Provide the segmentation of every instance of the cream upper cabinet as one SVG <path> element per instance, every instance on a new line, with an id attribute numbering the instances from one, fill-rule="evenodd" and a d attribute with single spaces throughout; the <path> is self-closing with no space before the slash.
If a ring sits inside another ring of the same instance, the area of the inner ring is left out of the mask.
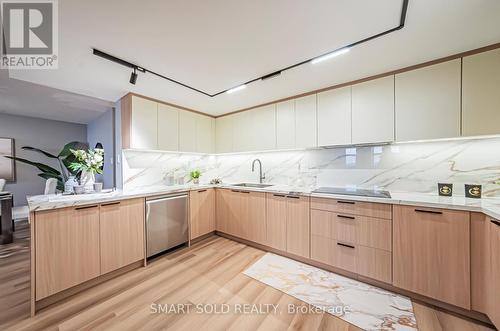
<path id="1" fill-rule="evenodd" d="M 196 152 L 203 153 L 213 153 L 214 149 L 215 139 L 214 140 L 215 134 L 215 119 L 211 117 L 202 115 L 196 115 L 196 133 L 195 131 L 196 138 Z"/>
<path id="2" fill-rule="evenodd" d="M 197 117 L 198 115 L 192 112 L 184 111 L 179 112 L 179 150 L 185 152 L 196 152 L 196 137 Z"/>
<path id="3" fill-rule="evenodd" d="M 305 148 L 316 147 L 318 146 L 317 135 L 317 103 L 316 94 L 295 99 L 295 148 Z"/>
<path id="4" fill-rule="evenodd" d="M 216 125 L 215 134 L 215 147 L 216 153 L 224 153 L 233 152 L 233 116 L 229 115 L 228 116 L 218 117 L 215 121 L 215 127 Z"/>
<path id="5" fill-rule="evenodd" d="M 394 140 L 394 76 L 388 76 L 386 77 L 369 81 L 352 86 L 352 144 L 390 142 Z"/>
<path id="6" fill-rule="evenodd" d="M 460 117 L 461 109 L 460 105 L 461 91 L 461 59 L 454 60 L 402 73 L 395 76 L 395 97 L 396 141 L 404 141 L 456 137 L 460 136 Z"/>
<path id="7" fill-rule="evenodd" d="M 130 128 L 130 148 L 139 149 L 149 149 L 153 150 L 157 149 L 157 123 L 158 119 L 157 114 L 157 102 L 133 96 L 132 96 Z"/>
<path id="8" fill-rule="evenodd" d="M 318 93 L 318 146 L 347 145 L 351 143 L 351 87 L 349 86 L 343 88 L 335 89 L 324 92 Z"/>
<path id="9" fill-rule="evenodd" d="M 168 151 L 179 151 L 179 109 L 171 106 L 159 103 L 158 106 L 158 149 Z"/>
<path id="10" fill-rule="evenodd" d="M 296 124 L 295 119 L 295 104 L 294 100 L 290 100 L 283 102 L 276 104 L 276 149 L 291 149 L 295 148 L 295 142 L 296 132 L 295 128 Z"/>
<path id="11" fill-rule="evenodd" d="M 500 133 L 500 48 L 490 51 L 470 56 L 463 58 L 462 113 L 462 133 L 464 136 L 498 134 Z"/>
<path id="12" fill-rule="evenodd" d="M 268 150 L 272 150 L 276 149 L 276 105 L 272 104 L 254 109 L 254 110 L 249 111 L 250 121 L 248 129 L 250 130 L 248 139 L 249 143 L 249 150 L 257 151 Z"/>
<path id="13" fill-rule="evenodd" d="M 233 118 L 233 152 L 242 152 L 251 150 L 251 111 L 245 111 L 231 115 Z"/>

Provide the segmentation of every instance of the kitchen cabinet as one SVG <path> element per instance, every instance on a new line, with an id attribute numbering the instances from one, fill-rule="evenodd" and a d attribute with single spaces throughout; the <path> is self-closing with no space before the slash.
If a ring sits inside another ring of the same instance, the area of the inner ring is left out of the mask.
<path id="1" fill-rule="evenodd" d="M 317 96 L 318 121 L 318 146 L 347 145 L 351 144 L 351 86 L 320 92 Z"/>
<path id="2" fill-rule="evenodd" d="M 500 134 L 500 49 L 495 49 L 490 51 L 469 56 L 463 58 L 462 108 L 462 135 L 467 136 L 496 134 Z"/>
<path id="3" fill-rule="evenodd" d="M 201 189 L 201 190 L 190 191 L 190 240 L 194 239 L 211 232 L 215 231 L 215 189 Z"/>
<path id="4" fill-rule="evenodd" d="M 352 86 L 352 144 L 391 142 L 394 140 L 394 75 L 357 84 Z"/>
<path id="5" fill-rule="evenodd" d="M 287 101 L 281 102 L 276 105 L 276 149 L 294 149 L 295 147 L 296 128 L 295 107 L 295 100 L 289 100 Z"/>
<path id="6" fill-rule="evenodd" d="M 408 206 L 394 206 L 393 233 L 393 285 L 400 288 L 466 309 L 470 309 L 470 212 Z"/>
<path id="7" fill-rule="evenodd" d="M 215 120 L 210 117 L 202 115 L 196 115 L 196 152 L 201 153 L 213 153 L 215 144 Z"/>
<path id="8" fill-rule="evenodd" d="M 309 258 L 310 256 L 309 246 L 310 238 L 310 222 L 309 209 L 310 205 L 308 197 L 280 194 L 275 194 L 267 193 L 267 246 L 299 256 Z"/>
<path id="9" fill-rule="evenodd" d="M 295 99 L 295 148 L 309 148 L 318 146 L 317 135 L 318 130 L 317 115 L 317 94 L 310 95 Z"/>
<path id="10" fill-rule="evenodd" d="M 35 236 L 35 263 L 32 262 L 32 266 L 35 270 L 35 292 L 37 301 L 99 276 L 100 272 L 99 227 L 99 205 L 68 208 L 36 212 L 34 222 Z"/>
<path id="11" fill-rule="evenodd" d="M 241 152 L 248 151 L 252 150 L 252 141 L 251 143 L 252 135 L 251 126 L 250 124 L 252 120 L 251 118 L 252 114 L 250 111 L 245 111 L 231 115 L 233 118 L 233 152 Z"/>
<path id="12" fill-rule="evenodd" d="M 491 295 L 490 286 L 492 283 L 491 277 L 492 273 L 490 257 L 490 225 L 488 217 L 481 213 L 471 213 L 471 299 L 471 309 L 488 315 L 489 300 Z"/>
<path id="13" fill-rule="evenodd" d="M 216 128 L 215 131 L 215 149 L 216 153 L 229 153 L 234 151 L 233 146 L 233 134 L 234 116 L 230 115 L 216 118 L 215 123 Z"/>
<path id="14" fill-rule="evenodd" d="M 196 152 L 197 134 L 196 135 L 197 125 L 197 114 L 190 112 L 184 111 L 179 113 L 179 150 L 186 152 Z"/>
<path id="15" fill-rule="evenodd" d="M 101 204 L 100 209 L 100 257 L 101 273 L 102 275 L 141 260 L 145 258 L 144 232 L 145 228 L 144 213 L 144 199 L 139 198 Z"/>
<path id="16" fill-rule="evenodd" d="M 320 198 L 311 198 L 311 259 L 357 274 L 388 283 L 392 283 L 392 237 L 391 233 L 392 221 L 392 210 L 391 205 Z"/>
<path id="17" fill-rule="evenodd" d="M 401 73 L 395 75 L 395 115 L 396 141 L 407 141 L 427 139 L 460 137 L 461 107 L 461 58 L 450 61 Z"/>
<path id="18" fill-rule="evenodd" d="M 216 213 L 217 223 L 217 231 L 223 232 L 237 237 L 262 244 L 266 244 L 266 201 L 264 192 L 253 192 L 241 190 L 231 190 L 221 189 L 217 191 Z"/>
<path id="19" fill-rule="evenodd" d="M 179 151 L 179 111 L 177 108 L 167 105 L 159 103 L 158 106 L 158 121 L 157 125 L 158 129 L 158 144 L 157 149 L 167 151 Z"/>
<path id="20" fill-rule="evenodd" d="M 488 304 L 488 315 L 490 319 L 498 329 L 500 326 L 500 221 L 495 219 L 488 218 L 490 227 L 489 231 L 490 239 L 490 259 L 491 273 L 490 294 Z"/>
<path id="21" fill-rule="evenodd" d="M 157 109 L 158 105 L 157 103 L 148 99 L 141 98 L 134 96 L 131 97 L 130 126 L 130 145 L 123 148 L 127 148 L 153 150 L 157 149 L 158 125 Z"/>
<path id="22" fill-rule="evenodd" d="M 276 104 L 264 106 L 250 111 L 252 119 L 250 123 L 251 137 L 251 145 L 250 149 L 255 151 L 272 150 L 276 150 Z"/>

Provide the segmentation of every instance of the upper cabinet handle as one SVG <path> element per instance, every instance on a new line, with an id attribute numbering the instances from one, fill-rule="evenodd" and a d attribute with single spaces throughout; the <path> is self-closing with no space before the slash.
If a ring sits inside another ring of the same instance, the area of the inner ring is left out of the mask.
<path id="1" fill-rule="evenodd" d="M 353 201 L 337 200 L 337 203 L 346 204 L 355 204 L 355 202 Z"/>
<path id="2" fill-rule="evenodd" d="M 496 224 L 494 225 L 500 226 L 500 221 L 495 220 L 491 219 L 491 223 Z"/>
<path id="3" fill-rule="evenodd" d="M 355 220 L 355 217 L 351 216 L 341 215 L 337 215 L 338 218 L 343 218 Z"/>
<path id="4" fill-rule="evenodd" d="M 104 204 L 101 204 L 101 206 L 107 206 L 118 205 L 122 202 L 119 201 L 117 202 L 108 203 Z"/>
<path id="5" fill-rule="evenodd" d="M 76 207 L 75 210 L 81 210 L 95 208 L 99 206 L 97 205 L 92 205 L 88 206 Z"/>
<path id="6" fill-rule="evenodd" d="M 415 209 L 415 212 L 425 213 L 438 214 L 443 214 L 442 212 L 438 211 L 425 210 L 421 209 Z"/>

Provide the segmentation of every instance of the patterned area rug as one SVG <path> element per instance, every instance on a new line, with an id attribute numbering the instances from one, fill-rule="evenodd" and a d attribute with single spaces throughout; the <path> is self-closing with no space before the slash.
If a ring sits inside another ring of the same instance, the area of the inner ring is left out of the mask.
<path id="1" fill-rule="evenodd" d="M 268 253 L 246 270 L 244 274 L 318 308 L 340 318 L 345 321 L 365 330 L 394 330 L 409 331 L 417 330 L 416 321 L 411 302 L 409 298 L 351 279 L 274 254 Z"/>

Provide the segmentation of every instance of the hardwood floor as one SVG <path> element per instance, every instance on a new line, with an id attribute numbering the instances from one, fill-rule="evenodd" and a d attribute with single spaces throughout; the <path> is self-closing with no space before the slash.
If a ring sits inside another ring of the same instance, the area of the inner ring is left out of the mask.
<path id="1" fill-rule="evenodd" d="M 152 261 L 146 268 L 140 268 L 76 295 L 41 311 L 34 318 L 26 318 L 29 312 L 28 302 L 29 290 L 27 264 L 30 256 L 22 248 L 20 253 L 1 259 L 1 274 L 0 293 L 8 295 L 0 300 L 0 329 L 5 330 L 165 330 L 323 330 L 352 331 L 360 329 L 326 313 L 309 313 L 287 314 L 288 304 L 306 307 L 304 303 L 296 299 L 246 276 L 240 273 L 265 254 L 260 250 L 220 237 L 213 236 L 193 246 Z M 245 315 L 232 313 L 228 314 L 199 314 L 193 309 L 190 313 L 180 314 L 154 313 L 151 305 L 156 303 L 167 304 L 242 304 L 246 303 L 265 304 L 279 304 L 279 313 Z M 483 326 L 414 302 L 419 330 L 491 330 Z"/>

